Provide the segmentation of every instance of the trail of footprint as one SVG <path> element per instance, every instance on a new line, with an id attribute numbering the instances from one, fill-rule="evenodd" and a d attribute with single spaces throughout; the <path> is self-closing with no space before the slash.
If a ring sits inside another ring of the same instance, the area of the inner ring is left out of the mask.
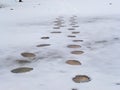
<path id="1" fill-rule="evenodd" d="M 77 75 L 71 79 L 76 83 L 80 83 L 87 82 L 91 81 L 90 77 L 89 77 L 85 75 Z M 12 73 L 24 73 L 29 72 L 33 70 L 33 68 L 27 67 L 21 67 L 11 70 Z M 62 18 L 58 17 L 60 18 L 56 18 L 55 22 L 54 20 L 54 25 L 53 29 L 60 29 L 61 27 L 65 27 L 65 25 L 63 25 L 65 22 Z M 77 22 L 76 21 L 76 17 L 78 16 L 74 16 L 70 18 L 70 25 L 73 27 L 67 29 L 70 30 L 77 30 L 75 29 L 80 26 L 76 25 L 77 24 L 79 23 Z M 35 58 L 36 56 L 34 53 L 24 52 L 20 54 L 23 55 L 21 56 L 28 58 Z M 68 60 L 67 59 L 66 64 L 73 65 L 82 65 L 80 64 L 82 63 L 77 60 Z M 30 63 L 32 61 L 24 60 L 16 60 L 17 63 L 22 64 Z M 71 54 L 78 55 L 80 55 L 84 53 L 83 51 L 79 51 L 75 50 L 77 51 L 71 51 Z M 72 44 L 71 45 L 67 45 L 68 48 L 78 48 L 82 47 L 80 45 Z M 40 44 L 35 47 L 44 47 L 52 45 L 50 44 Z M 60 31 L 53 31 L 49 33 L 55 34 L 62 33 L 61 31 Z M 47 36 L 45 37 L 46 36 L 40 38 L 45 40 L 47 39 L 49 39 L 51 38 Z M 77 37 L 74 35 L 68 35 L 67 37 L 73 38 Z M 83 40 L 71 40 L 74 42 L 83 42 Z M 78 34 L 81 32 L 77 31 L 73 31 L 72 34 Z M 78 90 L 75 88 L 71 89 L 74 90 Z"/>
<path id="2" fill-rule="evenodd" d="M 82 83 L 91 81 L 91 80 L 88 76 L 84 75 L 77 75 L 71 79 L 76 83 Z M 76 30 L 74 29 L 79 27 L 79 26 L 75 24 L 78 24 L 78 22 L 76 22 L 76 15 L 75 17 L 71 17 L 70 20 L 70 24 L 72 27 L 73 28 L 68 28 L 68 30 Z M 81 63 L 79 61 L 75 60 L 67 60 L 66 63 L 70 65 L 81 65 Z M 76 51 L 71 51 L 71 54 L 78 55 L 80 55 L 84 53 L 84 51 L 74 50 Z M 74 44 L 73 45 L 69 45 L 66 47 L 71 48 L 79 48 L 82 46 Z M 72 31 L 72 34 L 78 34 L 81 32 L 77 31 Z M 74 42 L 83 42 L 83 40 L 79 40 L 75 39 L 77 40 L 71 40 Z M 74 38 L 77 36 L 73 35 L 68 35 L 68 37 Z M 74 89 L 74 87 L 72 90 L 78 90 L 76 88 Z"/>
<path id="3" fill-rule="evenodd" d="M 56 18 L 55 22 L 54 20 L 54 26 L 56 26 L 52 28 L 54 29 L 60 29 L 61 27 L 65 27 L 64 23 L 66 22 L 61 18 Z M 60 28 L 58 28 L 58 27 L 59 27 Z"/>

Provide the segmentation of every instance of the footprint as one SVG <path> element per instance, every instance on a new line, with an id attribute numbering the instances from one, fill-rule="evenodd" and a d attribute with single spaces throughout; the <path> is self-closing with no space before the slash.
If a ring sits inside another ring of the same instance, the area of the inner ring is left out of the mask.
<path id="1" fill-rule="evenodd" d="M 85 52 L 81 51 L 73 51 L 70 53 L 77 55 L 83 54 Z"/>
<path id="2" fill-rule="evenodd" d="M 27 60 L 26 60 L 16 60 L 17 63 L 22 64 L 26 64 L 31 62 Z"/>
<path id="3" fill-rule="evenodd" d="M 67 64 L 72 65 L 81 65 L 81 63 L 79 61 L 75 60 L 70 60 L 66 61 Z"/>
<path id="4" fill-rule="evenodd" d="M 49 39 L 51 37 L 41 37 L 41 39 Z"/>
<path id="5" fill-rule="evenodd" d="M 33 70 L 33 68 L 27 67 L 19 67 L 21 68 L 17 68 L 10 71 L 13 73 L 24 73 L 29 72 Z"/>
<path id="6" fill-rule="evenodd" d="M 59 16 L 58 18 L 57 16 L 56 20 L 60 20 Z"/>
<path id="7" fill-rule="evenodd" d="M 63 21 L 59 21 L 57 22 L 53 23 L 55 24 L 63 24 L 65 22 Z"/>
<path id="8" fill-rule="evenodd" d="M 76 21 L 74 21 L 70 23 L 78 24 L 78 22 Z"/>
<path id="9" fill-rule="evenodd" d="M 83 42 L 83 40 L 73 40 L 73 42 Z"/>
<path id="10" fill-rule="evenodd" d="M 72 80 L 76 83 L 82 83 L 91 81 L 91 80 L 88 76 L 84 75 L 76 75 L 75 78 L 74 76 Z"/>
<path id="11" fill-rule="evenodd" d="M 78 45 L 69 45 L 66 47 L 71 48 L 80 48 L 82 46 Z"/>
<path id="12" fill-rule="evenodd" d="M 73 35 L 68 35 L 67 37 L 75 38 L 77 36 Z"/>
<path id="13" fill-rule="evenodd" d="M 120 85 L 120 83 L 116 83 L 116 85 Z"/>
<path id="14" fill-rule="evenodd" d="M 76 88 L 72 88 L 72 90 L 79 90 Z"/>
<path id="15" fill-rule="evenodd" d="M 68 20 L 71 22 L 73 22 L 77 20 L 76 18 L 72 17 Z"/>
<path id="16" fill-rule="evenodd" d="M 53 29 L 60 29 L 60 27 L 53 27 Z"/>
<path id="17" fill-rule="evenodd" d="M 41 44 L 39 45 L 35 46 L 37 47 L 43 47 L 50 46 L 50 44 Z"/>
<path id="18" fill-rule="evenodd" d="M 75 25 L 71 26 L 76 28 L 78 27 L 80 27 L 76 25 L 75 27 Z"/>
<path id="19" fill-rule="evenodd" d="M 35 57 L 36 55 L 34 53 L 24 52 L 20 54 L 24 57 L 25 57 L 32 58 L 30 57 Z"/>
<path id="20" fill-rule="evenodd" d="M 72 23 L 70 24 L 71 26 L 76 25 L 76 23 Z"/>
<path id="21" fill-rule="evenodd" d="M 56 23 L 61 23 L 61 21 L 59 20 L 57 20 L 52 22 Z"/>
<path id="22" fill-rule="evenodd" d="M 72 34 L 79 34 L 81 32 L 74 31 L 76 32 L 72 32 Z"/>
<path id="23" fill-rule="evenodd" d="M 70 20 L 76 20 L 76 17 L 70 17 Z"/>
<path id="24" fill-rule="evenodd" d="M 78 17 L 75 15 L 73 15 L 73 17 Z"/>
<path id="25" fill-rule="evenodd" d="M 64 25 L 60 25 L 60 27 L 67 27 Z"/>
<path id="26" fill-rule="evenodd" d="M 64 24 L 65 22 L 61 20 L 62 21 L 58 21 L 53 24 L 55 25 L 60 24 Z"/>
<path id="27" fill-rule="evenodd" d="M 63 33 L 60 31 L 52 31 L 54 32 L 50 32 L 53 33 Z"/>
<path id="28" fill-rule="evenodd" d="M 59 24 L 55 24 L 55 26 L 60 27 L 65 27 L 65 25 Z"/>
<path id="29" fill-rule="evenodd" d="M 75 28 L 68 28 L 68 30 L 75 30 Z"/>
<path id="30" fill-rule="evenodd" d="M 116 37 L 112 39 L 116 40 L 120 40 L 119 39 L 118 37 Z"/>
<path id="31" fill-rule="evenodd" d="M 68 21 L 72 23 L 76 21 L 77 20 L 73 18 Z"/>
<path id="32" fill-rule="evenodd" d="M 55 23 L 57 22 L 55 21 L 60 21 L 61 19 L 60 18 L 56 18 L 54 22 Z"/>
<path id="33" fill-rule="evenodd" d="M 58 27 L 63 24 L 59 23 L 55 23 L 57 24 L 53 24 L 57 27 Z"/>
<path id="34" fill-rule="evenodd" d="M 73 23 L 72 21 L 70 25 L 75 26 L 79 23 L 77 22 L 74 21 Z"/>
<path id="35" fill-rule="evenodd" d="M 109 41 L 105 40 L 100 40 L 102 41 L 95 41 L 95 43 L 107 43 Z"/>

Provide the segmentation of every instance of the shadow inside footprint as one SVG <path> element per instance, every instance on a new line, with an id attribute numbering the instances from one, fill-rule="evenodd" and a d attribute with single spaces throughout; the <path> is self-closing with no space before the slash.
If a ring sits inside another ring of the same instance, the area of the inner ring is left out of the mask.
<path id="1" fill-rule="evenodd" d="M 60 29 L 60 27 L 53 27 L 53 29 Z"/>
<path id="2" fill-rule="evenodd" d="M 68 30 L 75 30 L 75 28 L 68 28 Z"/>
<path id="3" fill-rule="evenodd" d="M 116 85 L 120 85 L 120 83 L 116 83 Z"/>
<path id="4" fill-rule="evenodd" d="M 35 46 L 37 47 L 43 47 L 50 46 L 50 44 L 41 44 L 39 45 Z"/>
<path id="5" fill-rule="evenodd" d="M 66 47 L 71 48 L 80 48 L 82 46 L 78 45 L 69 45 Z"/>
<path id="6" fill-rule="evenodd" d="M 25 67 L 19 67 L 21 68 L 17 68 L 10 71 L 13 73 L 24 73 L 29 72 L 33 70 L 33 68 Z"/>
<path id="7" fill-rule="evenodd" d="M 28 58 L 37 56 L 33 53 L 25 52 L 24 52 L 20 54 L 24 57 L 28 57 Z"/>
<path id="8" fill-rule="evenodd" d="M 73 35 L 68 35 L 67 37 L 75 38 L 77 36 Z"/>
<path id="9" fill-rule="evenodd" d="M 95 41 L 95 43 L 107 43 L 109 41 L 105 40 L 100 40 L 102 41 Z"/>
<path id="10" fill-rule="evenodd" d="M 74 27 L 76 28 L 80 26 L 75 25 L 71 26 Z"/>
<path id="11" fill-rule="evenodd" d="M 76 32 L 72 32 L 72 34 L 79 34 L 81 32 L 74 31 Z"/>
<path id="12" fill-rule="evenodd" d="M 73 42 L 83 42 L 83 40 L 73 40 Z"/>
<path id="13" fill-rule="evenodd" d="M 53 33 L 63 33 L 60 31 L 52 31 L 54 32 L 50 32 Z"/>
<path id="14" fill-rule="evenodd" d="M 82 83 L 91 81 L 91 80 L 88 76 L 84 75 L 76 75 L 72 80 L 76 83 Z"/>
<path id="15" fill-rule="evenodd" d="M 75 60 L 70 60 L 66 61 L 67 64 L 72 65 L 81 65 L 81 63 L 79 61 Z"/>
<path id="16" fill-rule="evenodd" d="M 72 88 L 72 90 L 79 90 L 76 88 Z"/>
<path id="17" fill-rule="evenodd" d="M 26 64 L 31 62 L 27 60 L 26 60 L 16 60 L 17 63 L 22 64 Z"/>
<path id="18" fill-rule="evenodd" d="M 81 51 L 73 51 L 70 53 L 77 55 L 83 54 L 85 52 Z"/>
<path id="19" fill-rule="evenodd" d="M 50 39 L 50 37 L 41 37 L 41 39 Z"/>

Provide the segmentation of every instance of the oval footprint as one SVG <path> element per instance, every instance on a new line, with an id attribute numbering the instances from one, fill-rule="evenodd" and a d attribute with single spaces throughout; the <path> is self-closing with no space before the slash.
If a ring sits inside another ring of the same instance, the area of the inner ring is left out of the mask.
<path id="1" fill-rule="evenodd" d="M 60 29 L 60 27 L 53 27 L 53 29 Z"/>
<path id="2" fill-rule="evenodd" d="M 50 39 L 50 37 L 41 37 L 41 39 Z"/>
<path id="3" fill-rule="evenodd" d="M 67 27 L 64 25 L 60 25 L 60 27 Z"/>
<path id="4" fill-rule="evenodd" d="M 85 52 L 81 51 L 73 51 L 70 53 L 77 55 L 83 54 Z"/>
<path id="5" fill-rule="evenodd" d="M 73 88 L 70 90 L 79 90 L 77 88 Z"/>
<path id="6" fill-rule="evenodd" d="M 52 22 L 56 23 L 61 23 L 61 21 L 59 20 L 57 20 Z"/>
<path id="7" fill-rule="evenodd" d="M 78 27 L 80 27 L 76 25 L 75 27 L 75 25 L 71 26 L 76 28 Z"/>
<path id="8" fill-rule="evenodd" d="M 73 38 L 77 37 L 74 35 L 68 35 L 67 37 Z"/>
<path id="9" fill-rule="evenodd" d="M 79 34 L 81 32 L 75 31 L 73 32 L 71 33 L 73 34 Z"/>
<path id="10" fill-rule="evenodd" d="M 67 64 L 72 65 L 81 65 L 81 63 L 79 61 L 75 60 L 70 60 L 66 61 Z"/>
<path id="11" fill-rule="evenodd" d="M 24 57 L 28 57 L 28 58 L 37 56 L 33 53 L 25 52 L 24 52 L 20 54 Z"/>
<path id="12" fill-rule="evenodd" d="M 54 31 L 50 33 L 56 34 L 57 33 L 63 33 L 60 31 Z"/>
<path id="13" fill-rule="evenodd" d="M 73 40 L 73 42 L 83 42 L 83 40 Z"/>
<path id="14" fill-rule="evenodd" d="M 82 46 L 78 45 L 69 45 L 66 47 L 71 48 L 80 48 Z"/>
<path id="15" fill-rule="evenodd" d="M 46 47 L 51 45 L 49 44 L 40 44 L 35 47 Z"/>
<path id="16" fill-rule="evenodd" d="M 17 68 L 10 71 L 13 73 L 24 73 L 29 72 L 33 70 L 33 68 L 27 67 L 19 67 L 21 68 Z"/>
<path id="17" fill-rule="evenodd" d="M 54 26 L 58 27 L 62 25 L 61 23 L 58 23 L 54 24 Z"/>
<path id="18" fill-rule="evenodd" d="M 68 28 L 68 30 L 75 30 L 75 28 Z"/>
<path id="19" fill-rule="evenodd" d="M 72 80 L 76 83 L 82 83 L 91 81 L 90 77 L 89 77 L 85 75 L 76 75 L 75 78 L 74 76 Z"/>
<path id="20" fill-rule="evenodd" d="M 27 60 L 26 60 L 16 60 L 17 63 L 22 64 L 26 64 L 31 62 Z"/>
<path id="21" fill-rule="evenodd" d="M 72 24 L 68 24 L 72 26 L 77 24 L 74 23 L 70 23 Z"/>

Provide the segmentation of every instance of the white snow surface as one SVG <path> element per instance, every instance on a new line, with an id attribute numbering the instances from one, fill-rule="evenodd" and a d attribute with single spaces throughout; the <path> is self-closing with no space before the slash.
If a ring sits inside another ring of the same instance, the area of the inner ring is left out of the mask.
<path id="1" fill-rule="evenodd" d="M 0 2 L 1 7 L 0 10 L 0 90 L 72 90 L 74 87 L 78 90 L 120 90 L 120 40 L 120 1 L 118 0 L 25 0 L 21 3 L 19 3 L 15 0 L 4 0 Z M 69 24 L 70 17 L 74 16 L 75 14 L 79 27 L 75 29 L 81 33 L 76 35 L 76 39 L 84 40 L 82 42 L 72 42 L 73 38 L 68 38 L 67 35 L 71 35 L 71 31 L 67 29 L 71 27 Z M 16 63 L 16 60 L 20 59 L 27 59 L 21 56 L 22 52 L 31 52 L 36 54 L 36 58 L 32 63 L 26 64 L 20 64 Z M 65 22 L 65 27 L 60 28 L 61 34 L 52 34 L 49 32 L 55 31 L 54 26 L 54 22 L 58 17 L 62 18 Z M 86 75 L 91 78 L 91 82 L 81 83 L 76 83 L 71 80 L 76 75 Z M 19 67 L 32 67 L 33 71 L 25 73 L 16 74 L 11 72 L 12 69 L 18 68 Z M 79 66 L 68 65 L 65 62 L 70 59 L 78 60 L 83 64 Z M 70 44 L 78 44 L 82 46 L 80 49 L 72 49 L 65 47 Z M 84 51 L 84 54 L 78 55 L 72 55 L 70 52 L 74 50 L 80 50 Z M 52 44 L 48 47 L 36 47 L 36 45 L 43 44 Z M 51 38 L 45 41 L 40 38 L 44 36 L 48 36 Z"/>

